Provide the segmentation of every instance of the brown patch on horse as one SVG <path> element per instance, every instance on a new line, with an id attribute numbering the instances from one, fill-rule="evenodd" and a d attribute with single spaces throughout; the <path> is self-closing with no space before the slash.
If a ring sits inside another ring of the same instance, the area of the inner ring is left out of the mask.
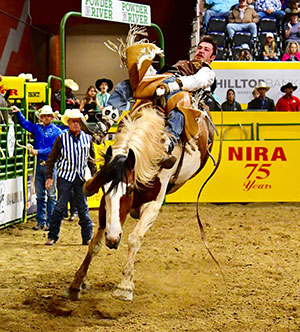
<path id="1" fill-rule="evenodd" d="M 142 204 L 155 200 L 156 200 L 161 188 L 161 183 L 158 177 L 156 177 L 153 182 L 151 186 L 151 190 L 148 189 L 150 188 L 142 185 L 139 185 L 139 187 L 134 189 L 134 197 L 132 207 L 132 209 L 139 209 Z"/>

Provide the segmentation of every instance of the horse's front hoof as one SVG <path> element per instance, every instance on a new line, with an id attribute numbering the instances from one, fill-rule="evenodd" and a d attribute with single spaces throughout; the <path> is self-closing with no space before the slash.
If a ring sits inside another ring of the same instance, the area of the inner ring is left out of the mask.
<path id="1" fill-rule="evenodd" d="M 133 290 L 131 289 L 118 288 L 113 292 L 112 296 L 117 299 L 125 301 L 132 301 L 133 299 Z"/>
<path id="2" fill-rule="evenodd" d="M 80 296 L 80 290 L 76 289 L 70 287 L 70 288 L 64 290 L 61 295 L 63 297 L 74 301 L 79 300 Z"/>

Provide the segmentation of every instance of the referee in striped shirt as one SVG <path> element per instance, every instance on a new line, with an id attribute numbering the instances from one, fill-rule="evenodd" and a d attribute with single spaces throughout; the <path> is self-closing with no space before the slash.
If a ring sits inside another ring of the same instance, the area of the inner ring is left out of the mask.
<path id="1" fill-rule="evenodd" d="M 56 163 L 57 171 L 57 178 L 58 200 L 54 211 L 50 220 L 50 226 L 46 245 L 51 245 L 55 244 L 59 237 L 60 227 L 64 212 L 70 199 L 71 189 L 74 189 L 74 198 L 77 209 L 78 207 L 79 224 L 81 227 L 82 245 L 88 245 L 92 236 L 93 226 L 89 215 L 89 211 L 86 197 L 83 193 L 83 185 L 85 181 L 84 177 L 87 165 L 90 168 L 92 176 L 96 171 L 96 163 L 92 160 L 95 156 L 93 145 L 91 140 L 91 136 L 86 134 L 81 130 L 79 121 L 83 116 L 79 109 L 67 109 L 61 120 L 64 124 L 69 126 L 69 130 L 62 133 L 56 140 L 47 161 L 47 175 L 46 188 L 50 188 L 53 184 L 52 171 Z"/>

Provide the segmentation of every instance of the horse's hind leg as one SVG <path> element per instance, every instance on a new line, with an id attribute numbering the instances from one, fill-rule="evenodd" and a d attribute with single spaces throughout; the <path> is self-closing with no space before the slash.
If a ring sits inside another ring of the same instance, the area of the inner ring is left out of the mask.
<path id="1" fill-rule="evenodd" d="M 134 272 L 134 263 L 135 257 L 137 253 L 141 246 L 144 235 L 147 231 L 152 225 L 157 217 L 160 208 L 162 203 L 151 201 L 153 202 L 145 204 L 141 212 L 141 217 L 139 221 L 133 231 L 129 236 L 128 241 L 128 253 L 127 262 L 122 272 L 123 276 L 121 281 L 118 285 L 116 289 L 113 294 L 114 297 L 122 300 L 131 301 L 133 298 L 134 280 L 133 282 Z"/>
<path id="2" fill-rule="evenodd" d="M 77 271 L 75 275 L 74 279 L 67 290 L 64 291 L 63 296 L 69 298 L 73 300 L 78 300 L 80 296 L 80 291 L 84 282 L 88 269 L 93 257 L 98 253 L 101 248 L 103 242 L 104 234 L 104 230 L 99 228 L 97 232 L 93 237 L 89 245 L 88 250 L 88 251 L 84 260 L 80 267 Z"/>

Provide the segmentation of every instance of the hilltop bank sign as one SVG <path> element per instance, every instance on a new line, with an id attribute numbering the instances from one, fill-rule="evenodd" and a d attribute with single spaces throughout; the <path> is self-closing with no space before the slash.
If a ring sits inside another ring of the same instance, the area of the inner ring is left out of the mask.
<path id="1" fill-rule="evenodd" d="M 148 5 L 134 3 L 116 0 L 82 0 L 81 5 L 81 10 L 82 16 L 95 19 L 105 20 L 123 23 L 140 25 L 151 26 L 151 7 Z"/>
<path id="2" fill-rule="evenodd" d="M 233 61 L 219 62 L 212 62 L 212 68 L 215 70 L 217 79 L 217 87 L 215 93 L 221 102 L 226 101 L 226 93 L 229 88 L 233 89 L 235 91 L 236 99 L 240 104 L 248 104 L 249 101 L 253 99 L 252 94 L 253 89 L 263 80 L 270 89 L 267 93 L 267 96 L 273 99 L 276 104 L 280 97 L 284 95 L 279 89 L 284 85 L 289 82 L 299 87 L 293 94 L 299 98 L 300 98 L 300 81 L 298 73 L 300 68 L 300 64 L 291 62 L 290 63 L 284 62 L 273 63 L 255 61 L 251 62 L 240 61 L 240 62 Z"/>

